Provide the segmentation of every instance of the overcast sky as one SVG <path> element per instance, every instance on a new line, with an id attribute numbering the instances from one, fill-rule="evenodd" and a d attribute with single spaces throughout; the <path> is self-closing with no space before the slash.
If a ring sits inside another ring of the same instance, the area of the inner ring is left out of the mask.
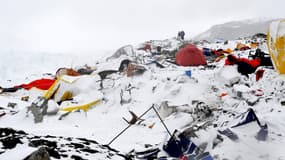
<path id="1" fill-rule="evenodd" d="M 122 0 L 0 0 L 0 50 L 9 51 L 59 52 L 91 52 L 104 49 L 114 49 L 126 44 L 137 44 L 148 40 L 157 39 L 164 39 L 176 36 L 178 30 L 184 30 L 188 38 L 206 30 L 213 25 L 223 23 L 234 20 L 248 19 L 260 17 L 285 18 L 285 13 L 284 11 L 285 1 L 283 0 L 222 0 Z"/>

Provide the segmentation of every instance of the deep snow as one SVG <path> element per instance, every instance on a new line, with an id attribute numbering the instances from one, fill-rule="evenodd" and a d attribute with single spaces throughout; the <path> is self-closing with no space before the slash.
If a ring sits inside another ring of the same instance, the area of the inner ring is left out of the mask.
<path id="1" fill-rule="evenodd" d="M 74 99 L 78 101 L 88 102 L 97 98 L 100 93 L 105 98 L 100 104 L 95 106 L 87 112 L 73 112 L 61 120 L 59 118 L 62 112 L 52 116 L 45 116 L 43 122 L 35 124 L 31 113 L 27 114 L 25 109 L 43 92 L 36 89 L 28 91 L 20 90 L 15 93 L 0 94 L 0 107 L 6 107 L 9 101 L 17 103 L 15 110 L 20 111 L 16 114 L 8 114 L 0 118 L 0 126 L 23 130 L 34 135 L 50 135 L 72 137 L 82 137 L 95 140 L 101 144 L 107 144 L 121 131 L 128 125 L 122 118 L 130 119 L 129 109 L 139 115 L 146 111 L 153 104 L 157 107 L 161 116 L 171 132 L 177 129 L 182 131 L 194 127 L 202 126 L 200 130 L 195 132 L 196 136 L 191 138 L 197 145 L 209 152 L 216 159 L 235 159 L 239 160 L 276 159 L 281 160 L 285 159 L 285 154 L 283 150 L 285 126 L 284 107 L 280 104 L 285 98 L 284 78 L 278 75 L 275 70 L 262 67 L 265 71 L 264 77 L 259 81 L 255 82 L 255 73 L 246 78 L 238 73 L 235 66 L 224 66 L 224 61 L 213 63 L 216 68 L 198 67 L 179 67 L 160 60 L 167 68 L 159 68 L 154 65 L 144 65 L 148 70 L 140 76 L 128 77 L 124 74 L 115 74 L 110 76 L 112 85 L 98 92 L 99 83 L 90 83 L 90 80 L 82 78 L 80 83 L 75 85 L 83 90 L 77 94 Z M 105 61 L 106 55 L 101 58 L 92 55 L 76 56 L 52 54 L 25 54 L 11 53 L 1 57 L 1 86 L 7 87 L 21 83 L 25 83 L 40 77 L 51 77 L 49 73 L 54 74 L 59 67 L 74 67 L 86 64 L 98 67 L 93 76 L 95 78 L 98 71 L 109 69 L 117 69 L 122 59 L 131 57 L 123 56 L 119 58 Z M 123 153 L 127 153 L 133 149 L 138 150 L 145 150 L 145 144 L 162 146 L 168 138 L 167 132 L 154 112 L 150 111 L 144 117 L 143 125 L 134 125 L 110 145 Z M 214 146 L 213 144 L 217 141 L 218 129 L 230 127 L 237 116 L 246 111 L 249 108 L 253 108 L 261 122 L 268 125 L 268 138 L 264 141 L 258 141 L 255 137 L 258 131 L 258 126 L 254 123 L 232 129 L 239 137 L 239 141 L 233 141 L 225 136 L 221 136 L 223 140 Z M 196 102 L 202 102 L 212 111 L 212 115 L 208 116 L 195 112 Z M 201 45 L 198 47 L 225 48 L 233 49 L 238 41 L 230 41 L 228 45 L 214 43 Z M 134 50 L 137 56 L 145 61 L 150 60 L 149 53 L 139 50 Z M 160 45 L 166 44 L 172 48 L 176 48 L 179 42 L 174 39 L 167 41 L 160 41 Z M 14 155 L 10 151 L 0 154 L 0 159 L 11 159 Z M 167 101 L 169 106 L 175 106 L 173 111 L 165 110 L 160 105 Z M 120 104 L 120 95 L 121 91 L 125 100 L 131 99 L 129 103 Z M 236 55 L 246 56 L 249 51 L 234 51 Z M 20 146 L 16 149 L 25 150 L 25 154 L 31 151 L 24 146 Z M 25 102 L 20 100 L 24 96 L 30 96 L 29 102 Z M 191 70 L 192 77 L 185 76 L 185 70 Z M 263 92 L 262 96 L 255 94 L 259 90 Z M 265 43 L 261 48 L 266 51 Z M 126 90 L 131 87 L 131 94 Z M 222 92 L 228 94 L 221 97 Z M 252 107 L 251 102 L 256 102 Z M 237 92 L 242 93 L 239 97 Z M 152 129 L 148 127 L 154 125 Z"/>

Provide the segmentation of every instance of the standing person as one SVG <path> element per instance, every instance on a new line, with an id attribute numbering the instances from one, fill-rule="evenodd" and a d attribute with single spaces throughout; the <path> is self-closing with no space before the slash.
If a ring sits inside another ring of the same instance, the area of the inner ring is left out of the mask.
<path id="1" fill-rule="evenodd" d="M 185 32 L 183 30 L 180 32 L 180 36 L 182 40 L 184 40 Z"/>
<path id="2" fill-rule="evenodd" d="M 177 37 L 180 41 L 181 37 L 181 31 L 179 31 L 177 35 Z"/>
<path id="3" fill-rule="evenodd" d="M 182 31 L 179 31 L 178 34 L 178 39 L 183 40 L 184 40 L 185 33 L 182 29 Z"/>

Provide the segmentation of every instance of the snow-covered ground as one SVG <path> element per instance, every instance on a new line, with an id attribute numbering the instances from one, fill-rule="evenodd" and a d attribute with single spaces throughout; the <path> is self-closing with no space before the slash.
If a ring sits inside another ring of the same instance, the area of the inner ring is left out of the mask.
<path id="1" fill-rule="evenodd" d="M 135 49 L 136 56 L 140 57 L 140 61 L 148 70 L 141 75 L 128 77 L 124 74 L 112 74 L 109 78 L 111 84 L 99 91 L 99 82 L 90 83 L 90 78 L 83 77 L 80 83 L 76 83 L 77 87 L 83 89 L 73 99 L 87 103 L 103 95 L 103 101 L 86 112 L 81 111 L 72 113 L 60 120 L 61 110 L 57 115 L 45 116 L 42 123 L 34 123 L 32 113 L 26 113 L 28 107 L 43 92 L 36 89 L 29 90 L 20 90 L 15 93 L 4 93 L 0 95 L 0 107 L 7 107 L 9 102 L 18 103 L 13 110 L 20 111 L 15 114 L 8 113 L 0 118 L 0 128 L 9 127 L 35 135 L 42 136 L 48 135 L 68 137 L 86 138 L 95 140 L 101 144 L 107 144 L 128 125 L 122 118 L 131 119 L 129 111 L 132 111 L 138 115 L 142 114 L 154 104 L 171 133 L 176 129 L 183 131 L 193 128 L 198 128 L 191 140 L 203 149 L 209 152 L 216 159 L 257 160 L 261 159 L 266 160 L 285 160 L 285 153 L 282 148 L 285 143 L 285 108 L 281 104 L 285 99 L 284 78 L 278 75 L 275 70 L 262 67 L 265 71 L 263 78 L 259 81 L 255 81 L 255 73 L 247 78 L 239 74 L 235 66 L 224 66 L 224 60 L 212 63 L 215 67 L 179 67 L 165 61 L 159 61 L 167 68 L 159 68 L 154 65 L 145 65 L 150 60 L 149 53 Z M 50 77 L 49 73 L 54 74 L 59 67 L 76 67 L 86 64 L 96 67 L 98 71 L 118 68 L 123 57 L 106 61 L 105 59 L 94 55 L 83 55 L 31 54 L 8 53 L 2 56 L 0 65 L 1 87 L 9 87 L 21 83 L 25 83 L 41 77 Z M 110 145 L 122 153 L 127 153 L 133 149 L 138 151 L 144 150 L 146 144 L 161 147 L 169 137 L 166 130 L 153 110 L 142 117 L 144 121 L 140 124 L 133 125 Z M 256 135 L 259 129 L 257 123 L 252 123 L 231 129 L 240 139 L 234 141 L 223 135 L 218 134 L 218 130 L 229 127 L 240 114 L 246 112 L 248 108 L 252 108 L 256 113 L 261 123 L 268 125 L 268 136 L 266 140 L 262 141 L 256 139 Z M 229 41 L 228 45 L 218 44 L 209 44 L 198 47 L 223 48 L 229 48 L 234 49 L 237 41 Z M 0 148 L 0 159 L 17 159 L 11 150 L 6 152 Z M 212 115 L 207 115 L 196 111 L 199 102 L 212 111 Z M 178 43 L 174 40 L 161 41 L 160 45 L 176 48 Z M 33 151 L 26 146 L 20 145 L 16 148 L 24 150 L 22 156 Z M 237 55 L 244 56 L 248 55 L 249 51 L 233 51 Z M 20 101 L 22 96 L 30 96 L 29 102 Z M 191 69 L 192 76 L 188 77 L 184 72 Z M 260 47 L 266 52 L 266 45 Z M 122 97 L 127 103 L 120 103 Z M 161 107 L 167 103 L 168 109 Z M 132 60 L 133 57 L 123 56 Z M 96 73 L 90 77 L 96 78 Z"/>

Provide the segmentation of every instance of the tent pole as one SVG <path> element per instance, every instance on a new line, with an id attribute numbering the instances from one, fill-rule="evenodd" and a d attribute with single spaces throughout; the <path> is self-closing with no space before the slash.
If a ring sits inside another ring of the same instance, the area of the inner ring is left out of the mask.
<path id="1" fill-rule="evenodd" d="M 163 121 L 158 112 L 155 108 L 153 104 L 151 108 L 155 111 L 155 112 L 159 118 L 161 122 L 167 131 L 170 137 L 172 136 L 169 130 L 166 125 Z"/>
<path id="2" fill-rule="evenodd" d="M 117 135 L 107 144 L 108 146 L 122 134 L 129 128 L 134 124 L 129 124 L 128 126 Z M 141 115 L 137 118 L 139 119 L 143 117 L 143 116 L 153 108 L 154 105 L 152 105 L 152 107 L 151 107 Z"/>

